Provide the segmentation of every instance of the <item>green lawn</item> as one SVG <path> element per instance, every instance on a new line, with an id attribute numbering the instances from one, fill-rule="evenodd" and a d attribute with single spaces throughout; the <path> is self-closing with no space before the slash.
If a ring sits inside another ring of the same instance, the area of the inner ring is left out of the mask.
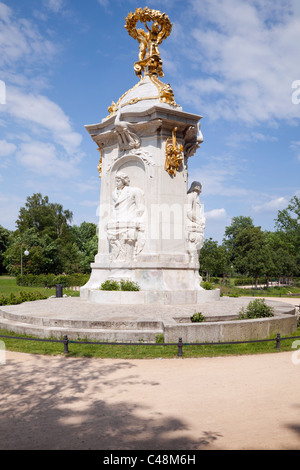
<path id="1" fill-rule="evenodd" d="M 82 344 L 70 341 L 68 357 L 110 358 L 119 359 L 138 359 L 173 358 L 177 357 L 178 349 L 177 345 L 157 345 L 149 346 L 145 344 L 136 345 Z M 239 344 L 199 345 L 183 345 L 183 358 L 217 357 L 221 356 L 244 355 L 272 353 L 278 354 L 275 341 L 263 342 Z M 11 339 L 0 337 L 0 339 L 4 342 L 6 350 L 33 354 L 50 355 L 64 355 L 64 347 L 63 343 Z M 282 339 L 280 351 L 294 351 L 292 345 L 295 337 L 300 336 L 300 327 L 297 332 L 290 336 L 291 339 Z M 17 336 L 23 338 L 30 338 L 29 336 L 19 335 L 0 329 L 0 335 L 9 336 Z"/>
<path id="2" fill-rule="evenodd" d="M 239 287 L 231 286 L 227 286 L 215 284 L 214 287 L 219 288 L 222 294 L 226 296 L 228 295 L 251 296 L 255 296 L 260 297 L 258 296 L 271 297 L 278 297 L 278 298 L 287 296 L 292 296 L 300 299 L 300 287 L 286 286 L 279 287 L 277 286 L 267 288 L 253 289 L 246 289 Z"/>
<path id="3" fill-rule="evenodd" d="M 107 344 L 99 345 L 76 344 L 76 342 L 69 342 L 69 356 L 74 357 L 89 357 L 125 359 L 139 359 L 172 358 L 177 357 L 178 348 L 176 345 L 166 346 L 161 345 L 149 346 L 143 344 L 137 345 L 111 345 Z M 189 346 L 183 345 L 183 357 L 207 357 L 272 353 L 279 353 L 275 348 L 275 341 L 270 342 L 225 345 L 221 344 L 217 345 Z M 0 341 L 4 342 L 6 350 L 35 354 L 50 355 L 64 355 L 64 343 L 22 340 L 19 340 L 0 337 Z M 55 289 L 46 289 L 42 288 L 17 286 L 14 278 L 7 276 L 0 276 L 0 295 L 8 296 L 12 293 L 16 295 L 22 291 L 40 291 L 48 296 L 55 295 Z M 281 340 L 281 351 L 293 351 L 292 347 L 293 339 Z M 16 336 L 26 338 L 31 338 L 24 335 L 16 335 L 15 333 L 0 329 L 0 335 L 9 336 Z M 64 289 L 65 294 L 78 296 L 80 293 Z M 300 336 L 300 328 L 290 337 Z"/>
<path id="4" fill-rule="evenodd" d="M 56 294 L 56 289 L 54 288 L 33 287 L 19 286 L 16 283 L 16 278 L 8 276 L 0 276 L 0 295 L 8 296 L 12 293 L 17 295 L 21 292 L 40 292 L 48 297 Z M 63 293 L 69 296 L 79 296 L 79 292 L 64 288 Z"/>

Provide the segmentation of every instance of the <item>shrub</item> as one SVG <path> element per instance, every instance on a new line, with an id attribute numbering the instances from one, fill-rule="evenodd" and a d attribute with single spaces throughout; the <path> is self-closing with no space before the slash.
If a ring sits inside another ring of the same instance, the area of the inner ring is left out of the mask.
<path id="1" fill-rule="evenodd" d="M 206 290 L 213 290 L 214 288 L 213 284 L 207 281 L 205 281 L 201 283 L 201 286 Z"/>
<path id="2" fill-rule="evenodd" d="M 252 301 L 251 301 L 246 308 L 242 308 L 239 313 L 239 319 L 250 319 L 261 318 L 270 317 L 274 316 L 274 308 L 266 304 L 264 299 L 256 299 Z"/>
<path id="3" fill-rule="evenodd" d="M 193 314 L 191 317 L 191 322 L 195 323 L 199 323 L 205 321 L 205 318 L 201 312 L 200 312 Z"/>
<path id="4" fill-rule="evenodd" d="M 156 336 L 156 343 L 164 343 L 164 334 L 162 333 L 157 335 Z"/>
<path id="5" fill-rule="evenodd" d="M 125 291 L 139 291 L 140 289 L 139 285 L 136 283 L 132 281 L 128 280 L 122 280 L 119 282 L 115 280 L 108 280 L 104 282 L 100 285 L 100 290 L 111 291 L 120 291 L 118 290 Z"/>
<path id="6" fill-rule="evenodd" d="M 121 280 L 120 282 L 120 286 L 122 291 L 139 291 L 140 289 L 139 285 L 135 282 L 128 280 Z"/>
<path id="7" fill-rule="evenodd" d="M 106 280 L 108 281 L 103 282 L 100 287 L 100 290 L 111 291 L 118 291 L 120 290 L 120 286 L 118 282 L 116 281 L 110 280 Z"/>

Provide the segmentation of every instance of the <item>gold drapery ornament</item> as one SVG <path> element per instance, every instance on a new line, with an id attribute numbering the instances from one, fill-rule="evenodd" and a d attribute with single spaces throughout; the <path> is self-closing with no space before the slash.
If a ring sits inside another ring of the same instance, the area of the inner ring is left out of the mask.
<path id="1" fill-rule="evenodd" d="M 97 150 L 100 152 L 100 159 L 98 164 L 97 169 L 99 173 L 99 178 L 103 177 L 102 176 L 102 166 L 103 156 L 103 152 L 102 148 L 99 147 Z"/>
<path id="2" fill-rule="evenodd" d="M 144 72 L 150 75 L 154 74 L 163 77 L 162 62 L 158 46 L 170 35 L 172 29 L 172 25 L 166 13 L 162 13 L 158 10 L 152 10 L 147 7 L 143 9 L 139 8 L 138 7 L 134 13 L 129 13 L 126 19 L 125 27 L 130 36 L 139 41 L 139 60 L 134 65 L 135 74 L 141 77 L 143 72 Z M 137 24 L 139 21 L 144 25 L 147 31 L 141 29 L 137 29 Z M 151 30 L 147 22 L 152 22 Z"/>
<path id="3" fill-rule="evenodd" d="M 175 127 L 172 132 L 172 137 L 168 138 L 166 142 L 166 152 L 165 169 L 169 174 L 171 176 L 175 176 L 177 171 L 178 171 L 182 164 L 184 159 L 183 150 L 183 146 L 177 142 L 176 137 L 177 127 Z"/>

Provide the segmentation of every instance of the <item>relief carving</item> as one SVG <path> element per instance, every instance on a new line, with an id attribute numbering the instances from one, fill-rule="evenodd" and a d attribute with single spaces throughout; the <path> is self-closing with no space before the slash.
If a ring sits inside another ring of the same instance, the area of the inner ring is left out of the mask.
<path id="1" fill-rule="evenodd" d="M 116 176 L 116 187 L 113 192 L 112 196 L 113 210 L 112 217 L 107 225 L 107 235 L 111 250 L 111 261 L 126 262 L 130 262 L 134 261 L 139 253 L 143 250 L 145 242 L 144 235 L 144 223 L 143 216 L 145 208 L 144 205 L 144 192 L 140 189 L 136 187 L 130 187 L 130 181 L 128 176 L 124 173 L 119 172 Z"/>

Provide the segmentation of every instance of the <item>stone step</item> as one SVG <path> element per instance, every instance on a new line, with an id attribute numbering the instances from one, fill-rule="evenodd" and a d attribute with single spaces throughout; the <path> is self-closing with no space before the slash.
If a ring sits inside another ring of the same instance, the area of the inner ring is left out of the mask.
<path id="1" fill-rule="evenodd" d="M 163 321 L 147 320 L 140 321 L 136 320 L 117 320 L 119 319 L 111 320 L 82 320 L 42 316 L 35 316 L 27 314 L 26 315 L 13 312 L 4 311 L 0 309 L 0 318 L 6 319 L 15 322 L 19 322 L 27 324 L 48 327 L 60 327 L 86 329 L 112 329 L 131 330 L 135 329 L 140 330 L 161 330 L 163 327 Z"/>
<path id="2" fill-rule="evenodd" d="M 156 336 L 163 334 L 163 324 L 161 328 L 143 329 L 120 329 L 109 327 L 111 328 L 81 328 L 71 325 L 72 321 L 69 321 L 70 325 L 60 326 L 50 326 L 40 325 L 14 320 L 2 316 L 0 319 L 0 328 L 4 329 L 8 331 L 12 331 L 16 334 L 23 334 L 40 338 L 63 339 L 64 334 L 68 336 L 69 340 L 81 340 L 107 342 L 156 342 Z"/>

